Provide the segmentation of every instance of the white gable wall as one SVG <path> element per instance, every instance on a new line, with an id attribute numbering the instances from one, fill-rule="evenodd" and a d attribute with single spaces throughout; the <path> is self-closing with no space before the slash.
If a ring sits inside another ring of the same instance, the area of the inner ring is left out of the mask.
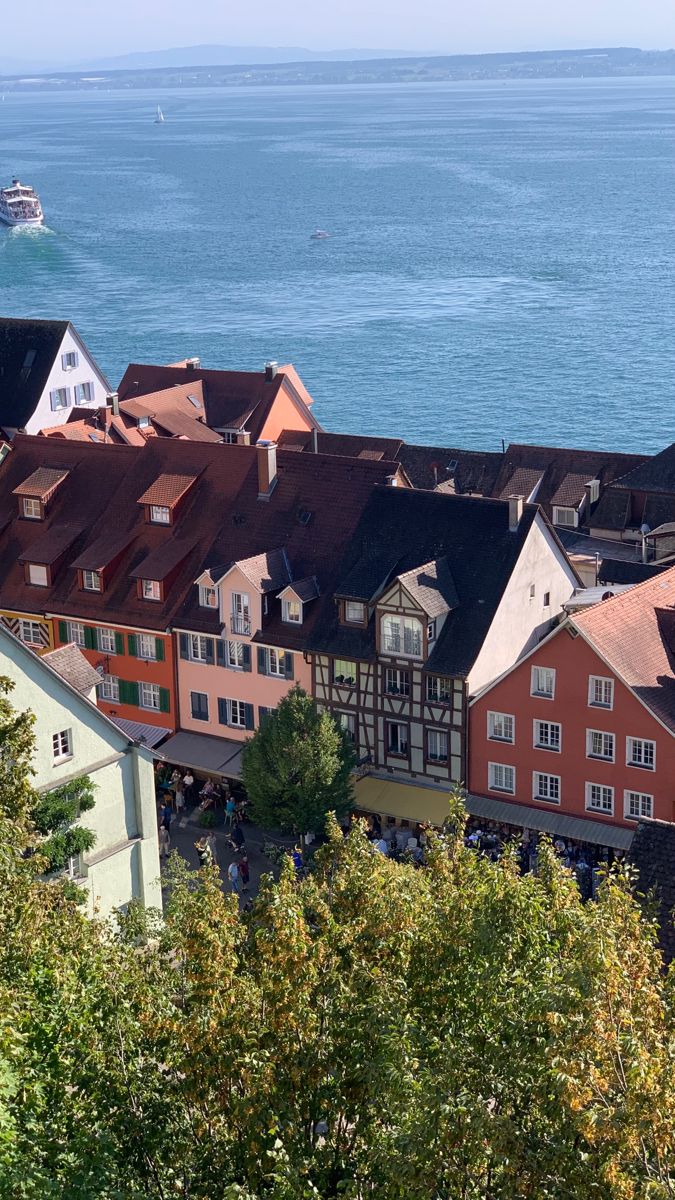
<path id="1" fill-rule="evenodd" d="M 104 406 L 110 390 L 108 382 L 96 366 L 84 344 L 74 330 L 69 326 L 65 334 L 46 384 L 35 411 L 26 424 L 26 432 L 30 434 L 38 433 L 41 429 L 65 423 L 75 405 L 75 385 L 88 382 L 92 385 L 93 393 L 91 401 L 78 407 L 89 408 Z M 67 408 L 54 410 L 51 406 L 50 396 L 53 390 L 66 387 L 69 391 L 69 403 Z M 77 353 L 79 359 L 77 367 L 71 370 L 64 370 L 62 364 L 62 355 L 72 352 Z"/>
<path id="2" fill-rule="evenodd" d="M 467 680 L 469 693 L 473 695 L 506 670 L 534 646 L 549 631 L 552 619 L 560 614 L 563 603 L 568 600 L 578 583 L 573 570 L 539 512 L 534 521 L 484 642 Z M 550 604 L 545 608 L 543 603 L 545 592 L 550 593 Z M 530 591 L 533 584 L 535 594 L 531 598 Z"/>

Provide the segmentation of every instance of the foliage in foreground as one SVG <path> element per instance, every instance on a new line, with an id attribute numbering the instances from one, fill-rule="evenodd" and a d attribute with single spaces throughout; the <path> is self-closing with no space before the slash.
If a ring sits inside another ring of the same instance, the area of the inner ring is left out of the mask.
<path id="1" fill-rule="evenodd" d="M 267 880 L 251 914 L 240 916 L 235 898 L 223 895 L 212 868 L 192 875 L 177 863 L 164 927 L 133 909 L 114 938 L 84 917 L 58 890 L 40 884 L 7 848 L 0 862 L 0 1195 L 23 1200 L 68 1196 L 70 1200 L 168 1199 L 321 1200 L 336 1197 L 393 1200 L 540 1198 L 655 1200 L 672 1196 L 675 1183 L 675 1087 L 672 985 L 662 977 L 652 929 L 641 916 L 624 877 L 609 880 L 595 904 L 581 905 L 573 881 L 545 849 L 540 878 L 520 877 L 511 858 L 494 865 L 466 849 L 455 833 L 434 841 L 427 870 L 399 865 L 374 852 L 358 827 L 346 840 L 333 821 L 311 877 L 298 883 L 289 864 L 277 884 Z"/>

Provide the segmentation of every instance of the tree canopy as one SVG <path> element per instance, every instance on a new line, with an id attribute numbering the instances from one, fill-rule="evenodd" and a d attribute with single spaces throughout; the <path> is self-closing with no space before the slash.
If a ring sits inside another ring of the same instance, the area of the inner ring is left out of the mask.
<path id="1" fill-rule="evenodd" d="M 242 760 L 242 779 L 250 801 L 253 818 L 263 827 L 290 830 L 301 834 L 323 831 L 327 812 L 343 815 L 354 801 L 350 776 L 356 757 L 352 744 L 328 712 L 319 712 L 313 700 L 297 684 L 261 723 L 258 730 L 245 745 Z"/>

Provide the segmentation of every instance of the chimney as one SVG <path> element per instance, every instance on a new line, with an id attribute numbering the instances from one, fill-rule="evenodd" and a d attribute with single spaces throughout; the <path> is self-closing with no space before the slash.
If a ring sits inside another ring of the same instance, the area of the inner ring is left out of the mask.
<path id="1" fill-rule="evenodd" d="M 200 366 L 200 357 L 192 357 L 187 359 L 186 360 L 186 367 L 189 369 L 194 371 L 199 370 Z"/>
<path id="2" fill-rule="evenodd" d="M 510 496 L 508 500 L 509 508 L 509 531 L 514 532 L 518 530 L 522 516 L 523 510 L 523 496 Z"/>
<path id="3" fill-rule="evenodd" d="M 318 431 L 316 427 L 314 427 L 311 434 L 312 444 L 312 453 L 318 454 Z"/>
<path id="4" fill-rule="evenodd" d="M 107 399 L 107 406 L 111 408 L 113 416 L 119 416 L 119 395 L 117 391 L 108 394 Z"/>
<path id="5" fill-rule="evenodd" d="M 264 368 L 265 380 L 269 382 L 274 380 L 278 372 L 278 362 L 273 360 L 267 362 Z"/>
<path id="6" fill-rule="evenodd" d="M 269 500 L 277 481 L 277 471 L 276 458 L 277 444 L 273 441 L 261 440 L 256 443 L 257 453 L 258 479 L 258 500 Z"/>

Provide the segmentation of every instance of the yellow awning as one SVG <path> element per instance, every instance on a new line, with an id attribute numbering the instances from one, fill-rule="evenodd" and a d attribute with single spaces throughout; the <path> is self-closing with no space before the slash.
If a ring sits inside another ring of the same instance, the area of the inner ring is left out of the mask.
<path id="1" fill-rule="evenodd" d="M 442 826 L 449 814 L 448 790 L 437 790 L 370 776 L 367 776 L 357 781 L 355 788 L 357 806 L 367 811 L 410 821 Z"/>

